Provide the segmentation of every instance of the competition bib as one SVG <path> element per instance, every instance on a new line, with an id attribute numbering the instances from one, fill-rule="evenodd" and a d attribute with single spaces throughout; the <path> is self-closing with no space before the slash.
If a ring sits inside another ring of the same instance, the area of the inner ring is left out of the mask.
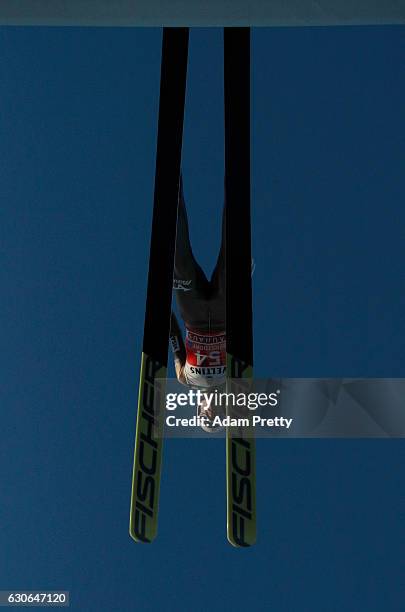
<path id="1" fill-rule="evenodd" d="M 186 378 L 188 384 L 203 387 L 219 384 L 225 379 L 226 369 L 226 337 L 225 332 L 207 333 L 199 333 L 186 329 L 185 347 L 186 349 L 186 362 L 184 370 Z"/>

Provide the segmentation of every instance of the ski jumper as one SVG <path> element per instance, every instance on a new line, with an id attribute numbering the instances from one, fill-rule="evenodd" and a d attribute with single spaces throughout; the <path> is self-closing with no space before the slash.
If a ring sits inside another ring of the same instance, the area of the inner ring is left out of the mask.
<path id="1" fill-rule="evenodd" d="M 186 337 L 184 342 L 174 313 L 172 317 L 170 340 L 175 359 L 176 371 L 179 381 L 190 386 L 205 387 L 221 384 L 225 379 L 226 359 L 225 312 L 225 205 L 223 214 L 221 245 L 217 261 L 210 280 L 208 280 L 204 272 L 195 259 L 191 247 L 187 215 L 184 197 L 182 179 L 180 185 L 173 287 L 175 292 L 178 309 L 186 327 Z"/>

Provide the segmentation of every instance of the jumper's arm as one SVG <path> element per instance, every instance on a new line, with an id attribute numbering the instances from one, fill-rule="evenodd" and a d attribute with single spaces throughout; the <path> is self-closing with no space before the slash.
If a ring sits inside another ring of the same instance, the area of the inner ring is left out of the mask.
<path id="1" fill-rule="evenodd" d="M 186 352 L 181 330 L 176 317 L 172 311 L 171 315 L 170 338 L 170 344 L 173 354 L 176 375 L 179 382 L 186 385 L 187 384 L 184 372 L 184 368 L 186 360 Z"/>

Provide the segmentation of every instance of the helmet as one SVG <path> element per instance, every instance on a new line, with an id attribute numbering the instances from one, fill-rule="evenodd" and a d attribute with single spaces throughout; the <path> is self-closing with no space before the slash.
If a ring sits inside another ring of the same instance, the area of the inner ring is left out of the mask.
<path id="1" fill-rule="evenodd" d="M 224 429 L 223 425 L 214 422 L 215 418 L 218 417 L 222 418 L 224 416 L 224 412 L 221 406 L 216 406 L 214 407 L 210 406 L 206 399 L 204 397 L 197 407 L 197 415 L 199 418 L 201 427 L 205 432 L 210 433 L 216 433 Z M 212 388 L 205 388 L 200 390 L 204 393 L 207 392 L 212 392 Z"/>

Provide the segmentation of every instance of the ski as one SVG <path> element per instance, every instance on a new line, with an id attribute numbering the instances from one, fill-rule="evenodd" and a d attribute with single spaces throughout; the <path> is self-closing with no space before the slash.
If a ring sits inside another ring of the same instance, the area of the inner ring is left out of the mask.
<path id="1" fill-rule="evenodd" d="M 253 355 L 251 264 L 250 176 L 250 28 L 224 28 L 225 144 L 226 235 L 226 333 L 227 355 L 227 392 L 248 391 L 249 382 L 252 377 Z M 251 546 L 256 540 L 256 500 L 255 443 L 252 427 L 227 427 L 226 440 L 227 522 L 227 536 L 230 543 L 238 547 Z"/>
<path id="2" fill-rule="evenodd" d="M 188 28 L 163 28 L 163 35 L 158 128 L 153 212 L 147 293 L 136 429 L 130 516 L 130 535 L 135 541 L 147 543 L 153 541 L 157 534 L 160 484 L 163 443 L 164 387 L 167 371 L 167 359 L 171 309 L 178 199 L 180 175 L 189 34 Z"/>

